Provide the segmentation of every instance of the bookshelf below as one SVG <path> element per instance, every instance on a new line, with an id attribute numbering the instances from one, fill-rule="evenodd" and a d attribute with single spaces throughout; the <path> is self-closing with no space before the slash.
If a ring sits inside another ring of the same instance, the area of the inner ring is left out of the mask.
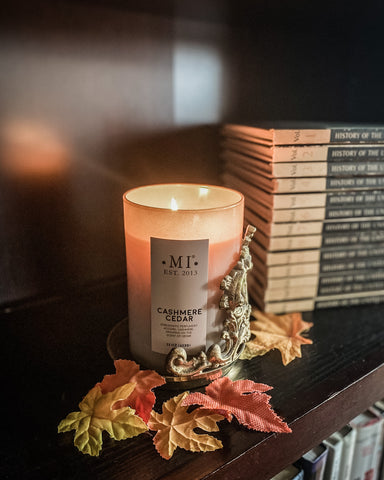
<path id="1" fill-rule="evenodd" d="M 100 459 L 78 454 L 71 434 L 56 435 L 56 427 L 59 421 L 71 411 L 76 410 L 79 402 L 89 389 L 106 374 L 113 373 L 113 364 L 106 351 L 106 338 L 111 328 L 126 315 L 126 283 L 121 281 L 78 292 L 70 296 L 33 303 L 22 307 L 10 308 L 3 312 L 5 358 L 28 359 L 28 367 L 22 362 L 13 362 L 7 369 L 6 385 L 13 389 L 12 404 L 20 413 L 9 428 L 9 432 L 19 432 L 28 424 L 28 429 L 33 429 L 34 440 L 31 444 L 28 436 L 13 438 L 17 434 L 10 433 L 4 463 L 7 475 L 41 479 L 48 478 L 82 478 L 91 474 L 96 478 L 116 478 L 135 469 L 137 479 L 231 479 L 236 471 L 236 478 L 247 478 L 250 470 L 256 472 L 258 480 L 270 478 L 384 395 L 384 330 L 382 326 L 382 305 L 323 310 L 305 314 L 305 319 L 313 321 L 314 325 L 309 334 L 314 343 L 302 347 L 303 357 L 283 368 L 279 352 L 275 351 L 250 361 L 239 361 L 234 368 L 238 379 L 247 378 L 272 386 L 271 403 L 275 411 L 287 421 L 293 430 L 292 434 L 265 434 L 247 430 L 234 422 L 222 424 L 220 433 L 224 446 L 222 450 L 205 454 L 195 454 L 178 449 L 171 461 L 165 461 L 155 452 L 150 435 L 143 435 L 127 441 L 115 442 L 106 437 Z M 176 392 L 162 390 L 157 392 L 159 405 Z M 30 392 L 26 407 L 23 392 Z M 37 411 L 45 413 L 31 421 Z M 21 451 L 29 451 L 28 455 L 18 456 Z"/>

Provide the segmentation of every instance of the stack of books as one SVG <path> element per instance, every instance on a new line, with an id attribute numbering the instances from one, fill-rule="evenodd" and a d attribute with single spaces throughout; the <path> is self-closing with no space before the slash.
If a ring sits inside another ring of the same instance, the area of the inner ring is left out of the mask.
<path id="1" fill-rule="evenodd" d="M 261 128 L 242 125 L 227 124 L 223 129 L 223 183 L 242 192 L 245 197 L 245 221 L 258 229 L 252 247 L 254 268 L 249 277 L 249 291 L 257 306 L 265 311 L 279 313 L 337 306 L 347 306 L 384 301 L 384 126 L 352 127 Z"/>

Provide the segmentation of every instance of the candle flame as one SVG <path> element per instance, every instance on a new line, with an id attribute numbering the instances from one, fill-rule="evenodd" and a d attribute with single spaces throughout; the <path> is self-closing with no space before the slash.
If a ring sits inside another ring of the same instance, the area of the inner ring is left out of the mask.
<path id="1" fill-rule="evenodd" d="M 171 210 L 176 211 L 178 210 L 178 207 L 177 202 L 175 198 L 172 198 L 171 201 Z"/>

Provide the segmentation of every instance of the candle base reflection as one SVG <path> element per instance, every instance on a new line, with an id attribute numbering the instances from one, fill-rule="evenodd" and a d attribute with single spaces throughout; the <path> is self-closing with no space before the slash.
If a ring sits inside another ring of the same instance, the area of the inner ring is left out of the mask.
<path id="1" fill-rule="evenodd" d="M 166 381 L 164 388 L 171 389 L 188 389 L 197 388 L 206 385 L 214 380 L 230 373 L 235 363 L 234 361 L 232 364 L 207 371 L 192 376 L 181 376 L 163 375 Z M 129 338 L 128 319 L 126 318 L 115 325 L 108 335 L 107 344 L 107 349 L 110 356 L 113 360 L 124 359 L 134 359 L 129 349 Z M 143 368 L 146 368 L 146 365 L 139 365 Z"/>
<path id="2" fill-rule="evenodd" d="M 168 354 L 165 367 L 167 374 L 165 378 L 169 387 L 182 388 L 192 388 L 204 385 L 228 373 L 234 363 L 239 357 L 246 343 L 250 338 L 249 320 L 251 311 L 251 307 L 248 301 L 247 274 L 252 267 L 252 262 L 249 250 L 249 245 L 256 230 L 253 226 L 248 226 L 243 241 L 239 261 L 229 274 L 224 277 L 220 287 L 223 292 L 220 302 L 220 308 L 226 311 L 226 315 L 221 336 L 221 343 L 213 344 L 206 352 L 202 351 L 189 359 L 186 352 L 183 348 L 174 348 Z M 114 327 L 108 338 L 107 345 L 109 353 L 113 359 L 125 358 L 130 357 L 128 350 L 128 322 L 125 320 Z"/>

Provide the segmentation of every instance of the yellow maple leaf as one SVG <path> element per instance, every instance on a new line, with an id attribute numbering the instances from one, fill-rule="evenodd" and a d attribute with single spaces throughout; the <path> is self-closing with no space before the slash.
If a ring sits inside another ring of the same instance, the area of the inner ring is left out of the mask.
<path id="1" fill-rule="evenodd" d="M 135 414 L 135 410 L 129 407 L 125 407 L 118 409 L 113 409 L 114 404 L 119 401 L 127 398 L 135 388 L 135 383 L 128 383 L 106 394 L 102 394 L 99 384 L 89 391 L 79 405 L 80 411 L 70 413 L 66 418 L 61 421 L 58 427 L 59 433 L 75 430 L 74 444 L 82 453 L 94 456 L 98 456 L 102 446 L 102 432 L 107 431 L 110 436 L 117 440 L 121 440 L 133 437 L 149 429 L 143 420 Z"/>
<path id="2" fill-rule="evenodd" d="M 156 449 L 161 456 L 166 459 L 171 458 L 177 447 L 194 452 L 204 452 L 211 451 L 222 448 L 222 442 L 214 437 L 206 434 L 197 434 L 193 429 L 198 428 L 209 432 L 218 431 L 217 422 L 225 418 L 221 415 L 212 413 L 210 410 L 197 408 L 188 414 L 188 407 L 182 406 L 182 402 L 189 393 L 188 391 L 170 399 L 163 404 L 162 414 L 152 411 L 148 425 L 150 429 L 157 432 L 153 440 Z"/>
<path id="3" fill-rule="evenodd" d="M 301 344 L 313 344 L 312 340 L 305 338 L 299 334 L 309 329 L 314 325 L 312 323 L 303 321 L 301 313 L 291 313 L 283 315 L 278 315 L 262 312 L 255 309 L 251 313 L 257 320 L 250 322 L 250 329 L 254 337 L 246 344 L 245 348 L 240 357 L 242 359 L 250 359 L 256 356 L 263 355 L 269 351 L 276 348 L 281 351 L 283 365 L 286 365 L 297 357 L 301 357 Z"/>

